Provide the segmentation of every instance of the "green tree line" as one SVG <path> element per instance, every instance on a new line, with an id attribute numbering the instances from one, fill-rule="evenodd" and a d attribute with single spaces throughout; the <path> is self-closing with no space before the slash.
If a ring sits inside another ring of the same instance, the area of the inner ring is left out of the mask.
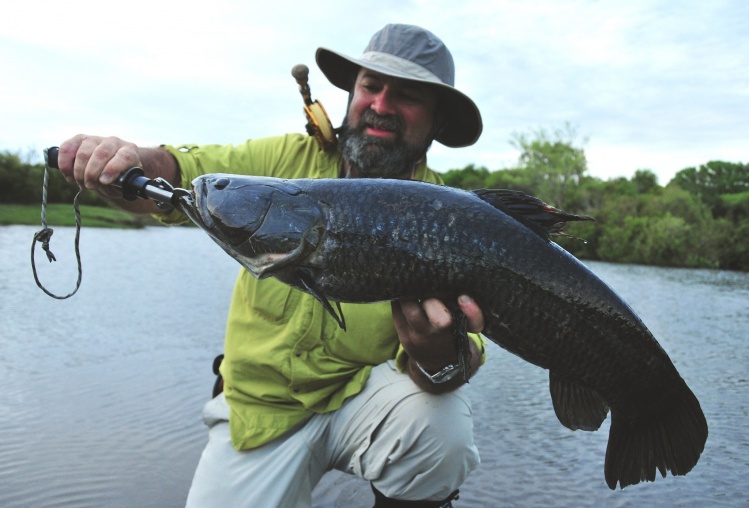
<path id="1" fill-rule="evenodd" d="M 561 245 L 580 258 L 603 261 L 681 267 L 702 267 L 749 271 L 749 164 L 715 161 L 681 170 L 664 186 L 659 185 L 655 174 L 647 169 L 638 169 L 631 178 L 613 178 L 605 181 L 589 175 L 584 150 L 571 126 L 551 132 L 540 130 L 527 134 L 515 134 L 511 143 L 521 152 L 516 166 L 493 171 L 472 165 L 446 172 L 443 177 L 447 185 L 465 189 L 502 188 L 521 190 L 569 212 L 593 216 L 597 221 L 571 224 L 565 230 L 579 238 L 557 238 Z M 43 165 L 25 162 L 20 154 L 0 151 L 0 202 L 40 205 L 42 197 Z M 64 180 L 58 171 L 49 171 L 48 202 L 70 204 L 78 188 Z M 80 197 L 83 204 L 105 206 L 105 202 L 89 191 Z"/>
<path id="2" fill-rule="evenodd" d="M 443 177 L 447 184 L 468 190 L 483 188 L 507 188 L 524 191 L 569 212 L 593 216 L 597 221 L 569 224 L 566 231 L 582 239 L 560 238 L 558 243 L 580 258 L 616 262 L 678 267 L 702 267 L 749 271 L 749 164 L 715 161 L 681 170 L 664 186 L 659 185 L 656 175 L 648 169 L 637 170 L 631 178 L 616 178 L 605 181 L 589 175 L 584 151 L 575 140 L 575 130 L 567 126 L 552 133 L 540 130 L 530 134 L 515 134 L 513 143 L 520 151 L 517 166 L 493 171 L 473 165 L 448 171 Z"/>
<path id="3" fill-rule="evenodd" d="M 31 163 L 19 154 L 4 150 L 0 155 L 0 202 L 16 204 L 31 204 L 40 205 L 42 201 L 42 193 L 44 173 L 44 165 Z M 72 203 L 75 195 L 79 190 L 77 186 L 66 182 L 59 170 L 51 170 L 48 174 L 48 203 Z M 92 192 L 84 192 L 79 199 L 80 204 L 99 206 L 105 206 L 105 202 Z"/>

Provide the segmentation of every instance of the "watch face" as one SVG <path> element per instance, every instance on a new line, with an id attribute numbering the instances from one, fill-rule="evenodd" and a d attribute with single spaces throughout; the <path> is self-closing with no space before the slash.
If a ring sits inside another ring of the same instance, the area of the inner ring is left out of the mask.
<path id="1" fill-rule="evenodd" d="M 450 364 L 446 366 L 436 373 L 432 374 L 428 372 L 417 362 L 415 362 L 419 370 L 428 378 L 433 382 L 431 383 L 439 384 L 448 381 L 457 375 L 462 370 L 459 364 Z"/>
<path id="2" fill-rule="evenodd" d="M 458 365 L 451 364 L 445 367 L 440 371 L 432 376 L 430 377 L 434 383 L 442 383 L 448 381 L 454 377 L 459 373 L 461 369 Z"/>

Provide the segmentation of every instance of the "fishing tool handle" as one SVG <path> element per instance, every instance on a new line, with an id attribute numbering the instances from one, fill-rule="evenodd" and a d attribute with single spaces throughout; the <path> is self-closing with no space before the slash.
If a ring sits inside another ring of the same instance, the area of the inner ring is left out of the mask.
<path id="1" fill-rule="evenodd" d="M 337 143 L 336 136 L 336 132 L 331 123 L 328 115 L 321 103 L 316 100 L 312 101 L 310 88 L 308 82 L 309 68 L 303 64 L 298 64 L 292 68 L 291 73 L 299 86 L 299 90 L 304 102 L 304 109 L 307 120 L 306 129 L 309 135 L 314 137 L 323 151 L 329 151 L 335 149 Z"/>
<path id="2" fill-rule="evenodd" d="M 110 186 L 120 189 L 125 200 L 133 201 L 139 198 L 153 200 L 159 208 L 166 210 L 177 207 L 180 198 L 188 192 L 183 189 L 175 188 L 168 182 L 162 178 L 151 179 L 145 176 L 142 168 L 136 166 L 129 169 L 118 177 Z M 60 148 L 55 146 L 44 150 L 45 164 L 51 168 L 59 169 L 58 157 Z"/>

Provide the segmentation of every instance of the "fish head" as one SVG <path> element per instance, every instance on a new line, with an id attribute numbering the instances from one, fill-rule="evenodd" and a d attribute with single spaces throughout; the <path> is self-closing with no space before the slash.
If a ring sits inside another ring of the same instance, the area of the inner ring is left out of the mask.
<path id="1" fill-rule="evenodd" d="M 274 178 L 221 174 L 207 174 L 193 180 L 193 205 L 188 214 L 195 223 L 210 235 L 212 239 L 256 277 L 261 278 L 300 262 L 314 250 L 320 241 L 326 220 L 322 207 L 291 181 Z"/>

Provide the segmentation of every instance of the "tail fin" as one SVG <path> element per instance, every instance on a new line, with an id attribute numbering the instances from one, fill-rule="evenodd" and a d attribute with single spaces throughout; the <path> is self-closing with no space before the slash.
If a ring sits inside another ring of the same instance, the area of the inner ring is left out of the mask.
<path id="1" fill-rule="evenodd" d="M 708 426 L 698 400 L 684 383 L 683 388 L 672 401 L 670 407 L 664 409 L 656 419 L 633 423 L 628 421 L 612 409 L 612 418 L 605 464 L 605 479 L 610 489 L 615 490 L 617 483 L 623 488 L 644 481 L 655 481 L 656 467 L 664 478 L 669 470 L 674 475 L 686 475 L 696 464 L 704 448 L 708 433 Z"/>

